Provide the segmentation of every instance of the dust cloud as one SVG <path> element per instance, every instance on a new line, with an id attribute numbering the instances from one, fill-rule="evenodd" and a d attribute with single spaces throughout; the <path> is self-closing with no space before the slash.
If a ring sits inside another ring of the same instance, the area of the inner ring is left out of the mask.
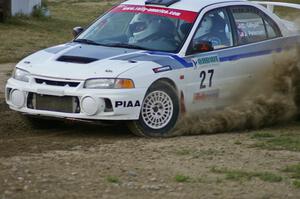
<path id="1" fill-rule="evenodd" d="M 181 135 L 189 135 L 208 134 L 251 129 L 255 129 L 276 124 L 280 124 L 291 120 L 295 118 L 299 112 L 300 108 L 300 46 L 296 49 L 291 49 L 279 56 L 274 53 L 274 62 L 270 68 L 262 78 L 257 80 L 255 85 L 251 88 L 251 92 L 245 96 L 245 91 L 241 88 L 241 99 L 232 103 L 233 105 L 221 110 L 208 110 L 189 114 L 182 117 L 175 128 L 173 134 L 174 136 Z"/>

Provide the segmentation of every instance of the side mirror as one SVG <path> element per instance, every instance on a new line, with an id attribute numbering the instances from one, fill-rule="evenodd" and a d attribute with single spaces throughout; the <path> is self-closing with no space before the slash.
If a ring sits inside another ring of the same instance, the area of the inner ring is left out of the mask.
<path id="1" fill-rule="evenodd" d="M 197 42 L 197 43 L 193 45 L 193 48 L 192 53 L 199 53 L 213 51 L 214 49 L 214 48 L 211 42 L 207 41 L 201 41 Z"/>
<path id="2" fill-rule="evenodd" d="M 74 38 L 75 38 L 83 32 L 84 28 L 80 27 L 77 27 L 73 28 L 73 29 L 72 33 Z"/>

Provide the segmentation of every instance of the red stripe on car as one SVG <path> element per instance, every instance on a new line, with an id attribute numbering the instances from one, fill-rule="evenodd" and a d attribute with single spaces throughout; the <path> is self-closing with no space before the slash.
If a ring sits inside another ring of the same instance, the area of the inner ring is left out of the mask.
<path id="1" fill-rule="evenodd" d="M 126 12 L 139 13 L 150 14 L 159 16 L 163 16 L 173 18 L 179 19 L 192 23 L 196 20 L 198 14 L 199 13 L 190 11 L 175 9 L 165 8 L 149 6 L 129 5 L 128 5 L 123 4 L 116 7 L 111 10 L 113 12 Z"/>

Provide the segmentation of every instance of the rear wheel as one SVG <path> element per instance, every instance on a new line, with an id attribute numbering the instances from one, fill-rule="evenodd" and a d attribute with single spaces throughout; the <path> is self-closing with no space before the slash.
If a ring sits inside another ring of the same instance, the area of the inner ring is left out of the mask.
<path id="1" fill-rule="evenodd" d="M 147 92 L 142 104 L 139 120 L 129 122 L 129 126 L 130 130 L 135 134 L 140 136 L 153 137 L 168 137 L 172 136 L 172 130 L 176 123 L 179 115 L 179 101 L 176 89 L 169 83 L 164 81 L 160 81 L 151 86 Z"/>

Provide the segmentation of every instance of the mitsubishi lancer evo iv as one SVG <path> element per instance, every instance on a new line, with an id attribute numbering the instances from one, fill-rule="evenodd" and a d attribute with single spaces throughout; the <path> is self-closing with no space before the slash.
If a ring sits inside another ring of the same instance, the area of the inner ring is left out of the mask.
<path id="1" fill-rule="evenodd" d="M 298 27 L 290 21 L 283 20 L 273 13 L 274 6 L 283 6 L 296 9 L 300 9 L 298 4 L 267 2 L 253 2 L 242 0 L 129 0 L 114 7 L 86 28 L 78 27 L 73 29 L 74 39 L 68 43 L 48 48 L 37 52 L 23 59 L 16 66 L 12 76 L 6 83 L 6 102 L 12 110 L 17 111 L 33 119 L 48 118 L 56 118 L 99 122 L 122 121 L 127 122 L 131 131 L 139 136 L 158 137 L 167 137 L 172 135 L 172 131 L 182 113 L 188 113 L 209 108 L 220 108 L 226 106 L 238 92 L 238 87 L 251 82 L 253 77 L 264 67 L 273 61 L 273 53 L 281 53 L 292 46 L 300 40 Z"/>

